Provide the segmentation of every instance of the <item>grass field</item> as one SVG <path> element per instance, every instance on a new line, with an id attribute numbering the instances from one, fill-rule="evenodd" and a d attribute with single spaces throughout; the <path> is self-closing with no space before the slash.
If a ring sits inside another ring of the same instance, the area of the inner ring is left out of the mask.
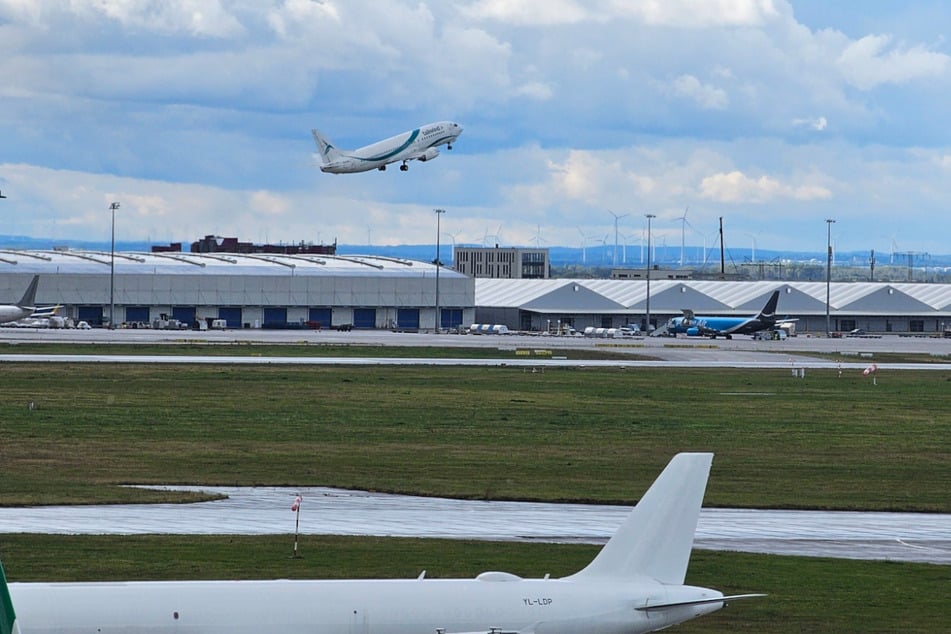
<path id="1" fill-rule="evenodd" d="M 518 368 L 341 367 L 17 364 L 6 364 L 0 395 L 0 504 L 85 503 L 152 500 L 156 494 L 114 486 L 123 483 L 171 483 L 241 485 L 317 485 L 476 498 L 632 502 L 678 450 L 710 450 L 717 453 L 706 504 L 745 507 L 951 511 L 951 376 L 940 372 L 882 374 L 874 386 L 857 372 L 839 378 L 834 371 L 811 371 L 805 379 L 793 379 L 787 371 L 551 369 L 535 373 Z"/>
<path id="2" fill-rule="evenodd" d="M 0 505 L 164 500 L 168 495 L 120 487 L 121 483 L 320 485 L 478 498 L 632 502 L 679 450 L 710 450 L 716 453 L 705 505 L 784 508 L 881 509 L 951 512 L 951 374 L 940 372 L 881 373 L 876 386 L 856 373 L 811 370 L 803 380 L 778 370 L 646 370 L 478 368 L 222 366 L 5 363 L 0 401 Z M 7 535 L 0 537 L 0 554 L 11 580 L 284 577 L 411 577 L 425 567 L 431 577 L 471 576 L 484 570 L 499 569 L 532 576 L 573 572 L 589 560 L 596 549 L 586 546 L 306 537 L 304 560 L 290 560 L 290 537 L 82 537 Z M 742 602 L 676 631 L 867 632 L 947 632 L 949 567 L 701 552 L 695 554 L 687 582 L 733 592 L 768 592 L 769 599 Z"/>

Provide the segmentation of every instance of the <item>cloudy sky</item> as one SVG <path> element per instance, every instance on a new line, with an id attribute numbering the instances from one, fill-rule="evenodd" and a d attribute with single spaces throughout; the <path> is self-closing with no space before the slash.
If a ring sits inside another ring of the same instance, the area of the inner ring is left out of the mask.
<path id="1" fill-rule="evenodd" d="M 614 241 L 614 212 L 622 244 L 642 244 L 650 212 L 655 244 L 714 244 L 721 216 L 728 246 L 824 251 L 829 217 L 837 250 L 951 252 L 951 47 L 944 32 L 951 24 L 951 4 L 940 1 L 868 0 L 859 5 L 821 0 L 24 0 L 0 0 L 0 176 L 2 233 L 69 240 L 108 240 L 111 202 L 117 201 L 116 238 L 164 243 L 214 234 L 259 242 L 434 243 L 436 235 L 434 208 L 447 209 L 441 220 L 443 242 L 587 246 Z M 357 147 L 443 118 L 458 121 L 466 130 L 451 152 L 409 169 L 336 176 L 317 170 L 309 128 L 318 127 L 340 147 Z"/>

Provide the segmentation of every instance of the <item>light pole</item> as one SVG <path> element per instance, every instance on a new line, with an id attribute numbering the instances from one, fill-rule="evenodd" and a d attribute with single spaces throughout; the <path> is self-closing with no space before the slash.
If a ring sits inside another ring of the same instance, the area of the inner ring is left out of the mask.
<path id="1" fill-rule="evenodd" d="M 830 297 L 831 275 L 832 256 L 831 235 L 831 225 L 836 222 L 834 219 L 826 219 L 827 225 L 827 257 L 826 292 L 826 331 L 827 337 L 831 335 Z"/>
<path id="2" fill-rule="evenodd" d="M 437 219 L 437 230 L 436 253 L 435 264 L 436 268 L 435 275 L 435 332 L 437 335 L 440 331 L 441 325 L 440 313 L 439 294 L 440 256 L 440 221 L 441 215 L 445 213 L 445 209 L 434 209 Z"/>
<path id="3" fill-rule="evenodd" d="M 111 239 L 110 262 L 110 306 L 109 325 L 110 329 L 115 328 L 114 317 L 114 283 L 115 239 L 115 212 L 120 206 L 118 202 L 113 202 L 110 206 L 112 222 L 111 225 Z"/>
<path id="4" fill-rule="evenodd" d="M 649 213 L 645 215 L 647 219 L 647 259 L 646 282 L 646 316 L 645 333 L 648 337 L 651 331 L 650 314 L 650 290 L 651 268 L 651 220 L 657 216 Z"/>

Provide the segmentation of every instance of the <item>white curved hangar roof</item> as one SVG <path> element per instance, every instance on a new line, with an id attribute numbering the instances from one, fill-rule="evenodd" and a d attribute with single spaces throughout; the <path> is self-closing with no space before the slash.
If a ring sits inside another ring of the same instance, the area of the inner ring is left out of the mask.
<path id="1" fill-rule="evenodd" d="M 563 279 L 531 280 L 476 279 L 475 292 L 476 307 L 485 308 L 511 308 L 540 313 L 570 313 L 627 314 L 645 311 L 648 285 L 645 280 Z M 658 314 L 679 314 L 685 307 L 700 313 L 745 315 L 759 311 L 774 290 L 781 290 L 778 314 L 824 314 L 826 307 L 826 282 L 654 280 L 650 283 L 651 311 Z M 951 284 L 874 282 L 832 282 L 829 288 L 829 306 L 838 315 L 894 314 L 931 316 L 951 312 Z"/>
<path id="2" fill-rule="evenodd" d="M 346 256 L 311 255 L 203 253 L 167 252 L 162 253 L 140 252 L 115 252 L 114 266 L 116 274 L 211 275 L 280 275 L 284 274 L 359 277 L 364 276 L 431 277 L 435 275 L 435 265 L 425 262 L 377 256 L 350 255 Z M 0 274 L 17 273 L 44 274 L 51 273 L 100 274 L 110 271 L 111 252 L 66 250 L 7 250 L 0 250 Z M 440 277 L 466 277 L 443 267 L 440 271 Z"/>

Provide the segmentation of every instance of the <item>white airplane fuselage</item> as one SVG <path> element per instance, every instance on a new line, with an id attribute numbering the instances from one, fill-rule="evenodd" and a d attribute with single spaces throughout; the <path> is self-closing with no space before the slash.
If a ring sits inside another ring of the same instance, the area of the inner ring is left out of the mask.
<path id="1" fill-rule="evenodd" d="M 724 602 L 682 606 L 671 610 L 648 611 L 636 609 L 648 603 L 709 599 L 723 596 L 714 590 L 684 586 L 669 587 L 652 580 L 624 584 L 580 582 L 562 579 L 517 579 L 509 580 L 413 580 L 138 582 L 120 583 L 10 583 L 10 593 L 17 611 L 20 631 L 24 634 L 58 634 L 140 632 L 189 632 L 195 634 L 260 634 L 265 631 L 286 634 L 401 634 L 479 632 L 488 632 L 490 627 L 500 627 L 503 632 L 528 631 L 538 634 L 634 634 L 649 632 L 719 609 Z"/>
<path id="2" fill-rule="evenodd" d="M 388 164 L 402 162 L 401 170 L 405 171 L 409 160 L 428 161 L 439 156 L 439 145 L 446 145 L 449 150 L 463 130 L 459 124 L 449 121 L 443 121 L 428 124 L 369 145 L 353 150 L 338 149 L 317 130 L 313 131 L 322 162 L 320 168 L 322 172 L 335 174 L 354 173 L 385 169 Z"/>
<path id="3" fill-rule="evenodd" d="M 683 585 L 712 457 L 710 453 L 682 453 L 675 456 L 593 560 L 579 572 L 563 578 L 524 579 L 509 573 L 489 571 L 470 579 L 356 580 L 194 581 L 157 582 L 7 583 L 0 566 L 0 634 L 440 634 L 638 634 L 655 631 L 719 609 L 728 601 L 757 595 L 724 596 L 717 590 Z"/>
<path id="4" fill-rule="evenodd" d="M 32 307 L 22 307 L 14 305 L 2 305 L 0 308 L 0 323 L 5 323 L 19 320 L 30 316 L 33 314 L 35 309 Z"/>

